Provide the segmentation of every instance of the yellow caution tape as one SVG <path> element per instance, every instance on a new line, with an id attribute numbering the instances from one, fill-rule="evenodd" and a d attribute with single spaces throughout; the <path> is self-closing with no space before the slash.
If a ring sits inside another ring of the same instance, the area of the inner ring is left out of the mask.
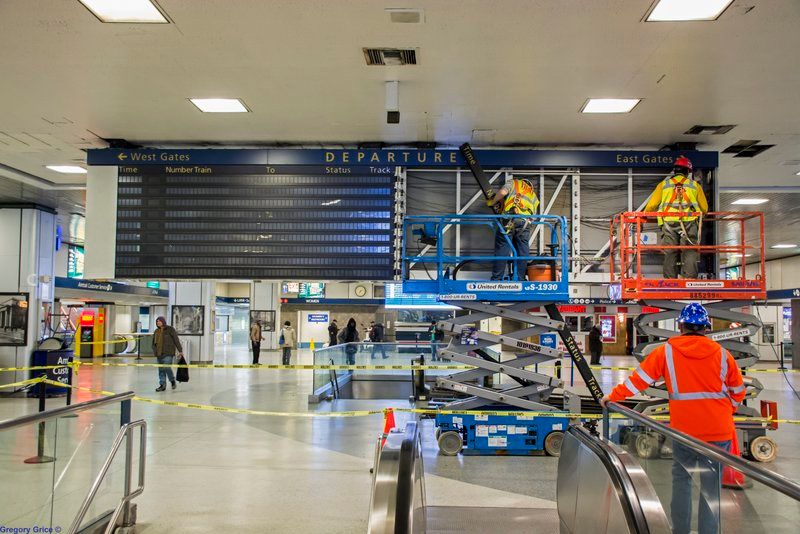
<path id="1" fill-rule="evenodd" d="M 410 413 L 434 415 L 510 416 L 523 418 L 542 417 L 564 418 L 586 420 L 599 420 L 603 418 L 603 414 L 591 414 L 550 411 L 495 411 L 473 410 L 442 410 L 419 408 L 392 408 L 368 410 L 358 410 L 334 412 L 284 412 L 246 409 L 175 401 L 166 401 L 138 396 L 134 396 L 133 400 L 152 404 L 224 413 L 230 413 L 279 417 L 322 418 L 336 418 L 361 417 L 387 413 L 391 411 L 402 413 Z M 33 379 L 33 381 L 42 381 L 49 384 L 61 387 L 66 387 L 108 396 L 116 394 L 113 392 L 66 384 L 46 379 Z M 757 418 L 734 418 L 734 421 L 764 424 L 775 423 L 781 423 L 800 424 L 800 420 L 792 420 Z M 615 419 L 627 419 L 623 414 L 611 413 L 609 417 Z M 654 420 L 668 421 L 670 416 L 650 416 Z"/>
<path id="2" fill-rule="evenodd" d="M 32 384 L 36 384 L 40 382 L 47 381 L 42 377 L 39 377 L 8 384 L 0 385 L 0 388 L 4 388 L 21 387 Z"/>
<path id="3" fill-rule="evenodd" d="M 288 365 L 276 364 L 187 364 L 183 365 L 173 364 L 138 363 L 82 362 L 78 365 L 85 366 L 110 367 L 140 367 L 157 368 L 162 367 L 196 369 L 244 369 L 285 370 L 458 370 L 473 369 L 475 366 L 463 365 L 398 365 L 336 364 L 292 364 Z"/>

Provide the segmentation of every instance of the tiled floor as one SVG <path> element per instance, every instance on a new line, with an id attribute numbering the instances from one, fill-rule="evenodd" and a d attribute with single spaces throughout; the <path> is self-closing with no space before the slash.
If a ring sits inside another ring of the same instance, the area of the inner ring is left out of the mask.
<path id="1" fill-rule="evenodd" d="M 221 413 L 135 402 L 132 415 L 148 422 L 148 449 L 146 490 L 138 501 L 138 531 L 149 533 L 172 532 L 365 532 L 369 500 L 370 475 L 375 439 L 383 424 L 381 415 L 342 419 L 275 417 Z M 109 409 L 100 414 L 86 415 L 58 425 L 58 463 L 33 466 L 20 462 L 36 448 L 33 430 L 0 437 L 0 475 L 3 479 L 0 504 L 4 526 L 46 519 L 45 495 L 30 498 L 54 480 L 59 481 L 56 499 L 65 518 L 71 503 L 79 502 L 93 471 L 106 454 L 118 411 Z M 306 398 L 312 387 L 310 371 L 232 370 L 192 370 L 189 384 L 180 384 L 177 390 L 155 393 L 156 371 L 145 367 L 82 369 L 78 384 L 118 392 L 130 390 L 150 398 L 285 412 L 306 412 L 310 409 L 337 410 L 408 406 L 406 401 L 341 400 L 309 408 Z M 431 421 L 425 421 L 423 441 L 428 503 L 435 506 L 461 506 L 554 508 L 557 459 L 542 457 L 438 456 Z M 779 457 L 770 467 L 794 480 L 800 479 L 800 426 L 785 425 L 770 435 L 779 443 Z M 758 375 L 766 388 L 761 397 L 778 401 L 781 417 L 800 419 L 800 402 L 790 393 L 780 373 Z M 0 418 L 9 418 L 37 410 L 34 399 L 0 399 Z M 216 363 L 248 363 L 247 352 L 243 349 L 218 350 Z M 626 372 L 602 371 L 598 377 L 605 390 L 625 378 Z M 115 502 L 122 475 L 117 474 L 99 506 Z M 279 362 L 278 354 L 264 354 L 261 363 Z M 311 363 L 311 353 L 301 350 L 299 363 Z M 629 365 L 632 359 L 614 358 L 614 364 Z M 800 389 L 800 375 L 792 374 L 789 379 Z M 80 393 L 74 402 L 91 398 L 93 394 Z M 54 398 L 48 406 L 63 405 L 63 400 Z M 56 513 L 53 526 L 64 520 Z M 800 518 L 800 509 L 789 512 Z"/>

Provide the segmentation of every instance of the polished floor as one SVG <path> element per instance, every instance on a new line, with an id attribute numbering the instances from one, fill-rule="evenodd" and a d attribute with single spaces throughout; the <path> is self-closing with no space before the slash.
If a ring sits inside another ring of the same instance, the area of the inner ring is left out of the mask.
<path id="1" fill-rule="evenodd" d="M 138 533 L 177 532 L 365 532 L 375 438 L 382 428 L 382 415 L 338 419 L 264 416 L 215 412 L 135 402 L 132 417 L 148 421 L 147 489 L 138 500 Z M 91 474 L 107 451 L 119 411 L 110 409 L 58 423 L 46 436 L 47 448 L 56 440 L 57 464 L 25 465 L 21 460 L 35 452 L 34 429 L 0 437 L 0 469 L 4 480 L 0 494 L 3 526 L 21 526 L 45 519 L 47 495 L 29 496 L 56 483 L 55 499 L 64 515 L 81 500 Z M 408 405 L 406 401 L 342 400 L 310 407 L 306 399 L 312 388 L 311 371 L 235 370 L 191 370 L 191 381 L 175 390 L 156 394 L 156 371 L 144 367 L 83 369 L 79 375 L 79 385 L 118 392 L 131 390 L 148 398 L 292 413 L 320 410 L 338 411 Z M 435 507 L 484 507 L 491 510 L 514 508 L 522 515 L 530 510 L 554 510 L 557 459 L 545 457 L 438 456 L 431 421 L 425 421 L 423 442 L 428 505 Z M 800 481 L 800 425 L 784 425 L 771 435 L 779 445 L 778 459 L 768 467 Z M 781 417 L 800 419 L 800 403 L 786 386 L 781 373 L 759 374 L 765 388 L 761 398 L 777 400 Z M 0 399 L 0 418 L 9 418 L 37 410 L 35 400 L 19 398 Z M 216 363 L 248 363 L 248 356 L 244 348 L 219 348 Z M 103 492 L 106 502 L 98 502 L 97 511 L 114 502 L 122 483 L 119 471 Z M 605 390 L 627 376 L 623 371 L 603 371 L 598 376 Z M 780 526 L 786 517 L 763 517 L 764 528 L 750 527 L 749 532 L 765 531 L 770 522 Z M 800 514 L 789 502 L 786 514 L 796 525 Z M 262 363 L 279 362 L 278 353 L 264 353 Z M 299 363 L 311 363 L 311 353 L 300 351 Z M 800 388 L 800 374 L 788 375 L 796 388 Z M 54 513 L 53 525 L 65 528 L 58 513 Z M 631 359 L 613 358 L 613 364 L 628 365 Z M 75 402 L 96 396 L 82 391 Z M 52 399 L 49 406 L 63 405 L 63 399 Z M 749 499 L 746 491 L 735 498 Z M 753 503 L 766 493 L 756 493 Z"/>

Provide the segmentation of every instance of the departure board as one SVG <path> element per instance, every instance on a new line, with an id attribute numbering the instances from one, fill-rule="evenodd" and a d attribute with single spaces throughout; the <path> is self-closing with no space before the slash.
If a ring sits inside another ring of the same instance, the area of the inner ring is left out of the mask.
<path id="1" fill-rule="evenodd" d="M 326 174 L 331 168 L 312 168 L 313 172 L 290 174 L 284 169 L 261 166 L 201 166 L 200 165 L 120 166 L 118 178 L 116 252 L 116 278 L 176 279 L 197 278 L 221 279 L 342 280 L 390 280 L 393 275 L 394 243 L 394 176 L 385 174 L 360 175 L 348 168 L 332 168 L 341 172 Z"/>

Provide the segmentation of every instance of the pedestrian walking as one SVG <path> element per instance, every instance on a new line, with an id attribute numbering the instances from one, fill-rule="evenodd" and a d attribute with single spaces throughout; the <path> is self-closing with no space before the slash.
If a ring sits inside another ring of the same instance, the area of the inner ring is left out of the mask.
<path id="1" fill-rule="evenodd" d="M 328 325 L 329 342 L 328 346 L 331 347 L 337 345 L 337 338 L 339 330 L 339 327 L 336 319 L 333 319 L 329 326 Z"/>
<path id="2" fill-rule="evenodd" d="M 261 322 L 260 320 L 256 320 L 256 321 L 252 323 L 250 331 L 250 337 L 252 349 L 253 357 L 252 365 L 259 365 L 260 350 L 261 342 L 264 338 L 263 338 Z"/>
<path id="3" fill-rule="evenodd" d="M 177 385 L 171 366 L 177 351 L 179 357 L 183 357 L 183 349 L 178 335 L 175 329 L 167 324 L 166 320 L 162 315 L 156 319 L 156 330 L 154 333 L 154 354 L 160 367 L 158 369 L 159 385 L 156 391 L 161 392 L 166 390 L 166 382 L 168 378 L 173 390 L 176 389 Z"/>
<path id="4" fill-rule="evenodd" d="M 591 365 L 600 365 L 600 360 L 603 350 L 603 344 L 601 331 L 595 323 L 590 330 L 588 337 L 589 350 L 591 355 L 591 359 L 590 361 Z"/>

